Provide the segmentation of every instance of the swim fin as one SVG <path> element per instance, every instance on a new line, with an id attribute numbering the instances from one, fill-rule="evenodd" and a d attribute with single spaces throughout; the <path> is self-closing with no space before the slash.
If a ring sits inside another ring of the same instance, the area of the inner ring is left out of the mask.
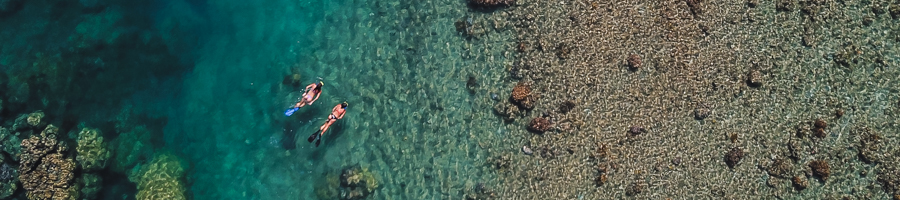
<path id="1" fill-rule="evenodd" d="M 315 146 L 318 147 L 319 145 L 321 140 L 321 136 L 317 136 L 316 139 Z"/>
<path id="2" fill-rule="evenodd" d="M 318 131 L 317 131 L 308 137 L 308 142 L 310 142 L 310 143 L 317 139 L 319 134 L 321 130 L 320 130 Z"/>
<path id="3" fill-rule="evenodd" d="M 300 109 L 298 108 L 290 108 L 286 110 L 285 113 L 286 116 L 291 116 L 292 114 L 298 110 Z"/>

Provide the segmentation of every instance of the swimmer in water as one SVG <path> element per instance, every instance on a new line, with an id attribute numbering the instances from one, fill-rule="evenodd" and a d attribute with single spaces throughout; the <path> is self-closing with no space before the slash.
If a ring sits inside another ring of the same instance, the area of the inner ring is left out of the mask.
<path id="1" fill-rule="evenodd" d="M 323 82 L 319 81 L 318 83 L 314 83 L 307 86 L 305 90 L 306 91 L 297 103 L 292 107 L 286 110 L 285 113 L 286 116 L 290 116 L 296 111 L 303 106 L 310 105 L 314 102 L 320 97 L 322 90 Z"/>
<path id="2" fill-rule="evenodd" d="M 339 119 L 342 119 L 345 113 L 345 110 L 348 105 L 346 102 L 344 102 L 335 106 L 332 111 L 325 123 L 322 125 L 318 131 L 309 136 L 308 142 L 313 142 L 315 139 L 315 146 L 318 147 L 320 143 L 321 136 L 327 131 L 330 126 Z"/>
<path id="3" fill-rule="evenodd" d="M 295 104 L 293 108 L 300 108 L 306 105 L 310 105 L 314 102 L 319 98 L 322 91 L 323 82 L 319 81 L 318 83 L 314 83 L 309 85 L 306 87 L 306 91 L 300 101 Z"/>

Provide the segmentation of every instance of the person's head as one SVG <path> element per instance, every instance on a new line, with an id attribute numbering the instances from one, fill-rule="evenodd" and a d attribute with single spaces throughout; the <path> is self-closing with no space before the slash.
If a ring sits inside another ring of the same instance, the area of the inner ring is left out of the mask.
<path id="1" fill-rule="evenodd" d="M 318 81 L 320 82 L 317 82 L 315 88 L 313 89 L 317 90 L 321 90 L 321 89 L 324 84 L 322 81 Z"/>
<path id="2" fill-rule="evenodd" d="M 345 108 L 348 107 L 348 103 L 344 102 L 341 104 L 341 108 Z"/>

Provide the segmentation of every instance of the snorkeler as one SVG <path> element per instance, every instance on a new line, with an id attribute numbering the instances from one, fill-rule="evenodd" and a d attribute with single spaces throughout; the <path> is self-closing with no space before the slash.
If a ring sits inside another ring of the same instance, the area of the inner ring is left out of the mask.
<path id="1" fill-rule="evenodd" d="M 344 102 L 335 106 L 332 111 L 325 123 L 322 125 L 318 131 L 309 136 L 308 142 L 313 142 L 315 139 L 315 147 L 319 146 L 321 137 L 328 128 L 335 122 L 339 119 L 343 118 L 344 114 L 345 114 L 345 110 L 348 105 L 346 102 Z"/>
<path id="2" fill-rule="evenodd" d="M 296 103 L 293 107 L 286 110 L 285 113 L 286 116 L 290 116 L 296 111 L 300 108 L 306 105 L 310 105 L 318 99 L 322 91 L 323 82 L 319 81 L 318 83 L 314 83 L 307 86 L 305 90 L 306 91 L 300 99 L 300 101 Z"/>

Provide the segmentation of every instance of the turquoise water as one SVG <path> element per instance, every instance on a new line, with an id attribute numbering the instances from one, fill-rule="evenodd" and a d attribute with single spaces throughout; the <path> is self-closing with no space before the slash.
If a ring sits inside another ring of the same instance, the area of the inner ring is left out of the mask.
<path id="1" fill-rule="evenodd" d="M 451 24 L 466 13 L 466 5 L 458 1 L 393 2 L 387 1 L 270 1 L 265 4 L 251 5 L 239 2 L 209 2 L 204 6 L 212 32 L 207 36 L 202 36 L 195 66 L 184 78 L 182 95 L 152 110 L 164 110 L 172 117 L 164 130 L 168 146 L 184 153 L 193 163 L 193 171 L 187 175 L 192 182 L 190 190 L 196 199 L 315 199 L 315 185 L 327 184 L 322 180 L 339 173 L 342 167 L 358 164 L 372 171 L 382 186 L 373 196 L 377 199 L 435 199 L 459 197 L 467 183 L 470 187 L 476 182 L 490 182 L 494 176 L 484 164 L 485 150 L 477 146 L 478 134 L 493 126 L 498 127 L 499 121 L 489 116 L 490 104 L 486 91 L 472 95 L 465 89 L 466 77 L 471 73 L 486 81 L 502 77 L 504 54 L 489 52 L 479 58 L 464 60 L 466 40 L 458 35 Z M 300 91 L 282 83 L 283 77 L 294 73 L 300 74 L 303 85 L 319 80 L 325 81 L 323 96 L 312 106 L 303 108 L 293 117 L 284 117 L 283 110 L 299 97 Z M 333 106 L 345 101 L 349 103 L 347 114 L 324 138 L 323 145 L 316 148 L 302 140 L 318 128 Z M 296 149 L 287 150 L 283 147 L 295 136 Z M 181 8 L 176 4 L 169 8 L 176 18 Z M 485 82 L 484 88 L 501 83 Z"/>
<path id="2" fill-rule="evenodd" d="M 120 135 L 134 127 L 145 126 L 153 151 L 173 152 L 187 161 L 185 179 L 187 194 L 194 199 L 317 199 L 316 191 L 328 187 L 328 179 L 337 177 L 342 168 L 358 165 L 372 173 L 380 185 L 370 197 L 373 199 L 459 199 L 478 184 L 496 184 L 496 174 L 487 161 L 491 145 L 502 141 L 507 126 L 491 113 L 491 94 L 510 87 L 504 70 L 512 54 L 508 53 L 512 30 L 484 13 L 470 11 L 464 1 L 247 1 L 82 2 L 65 4 L 37 1 L 31 2 L 4 21 L 3 39 L 9 41 L 37 40 L 50 37 L 58 41 L 4 46 L 2 59 L 8 81 L 6 99 L 23 98 L 17 102 L 6 101 L 3 121 L 18 114 L 45 109 L 51 122 L 102 127 L 117 122 L 116 128 L 105 128 L 105 136 L 121 141 Z M 346 116 L 324 135 L 322 145 L 317 148 L 303 140 L 321 125 L 333 106 L 342 102 L 349 102 Z M 322 98 L 289 117 L 282 114 L 300 96 L 303 85 L 322 80 L 325 84 Z M 479 38 L 465 38 L 453 26 L 456 20 L 468 17 L 485 25 L 486 33 Z M 37 69 L 28 65 L 51 55 L 50 69 Z M 104 199 L 132 198 L 133 193 L 108 191 Z M 289 76 L 300 74 L 300 88 L 284 83 Z M 465 85 L 472 76 L 479 84 L 472 91 Z M 72 86 L 52 84 L 49 77 Z M 150 152 L 141 157 L 142 162 L 149 162 Z M 108 176 L 124 176 L 110 172 Z"/>

